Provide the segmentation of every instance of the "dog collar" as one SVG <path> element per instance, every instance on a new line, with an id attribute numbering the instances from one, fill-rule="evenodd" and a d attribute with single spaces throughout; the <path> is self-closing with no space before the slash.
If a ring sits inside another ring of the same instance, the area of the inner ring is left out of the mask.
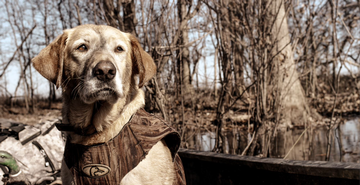
<path id="1" fill-rule="evenodd" d="M 97 133 L 97 131 L 94 126 L 92 124 L 85 128 L 75 127 L 69 124 L 65 124 L 61 122 L 63 121 L 59 119 L 55 124 L 55 125 L 59 131 L 69 132 L 73 132 L 79 135 L 84 136 L 89 136 L 93 135 Z"/>
<path id="2" fill-rule="evenodd" d="M 94 126 L 92 124 L 85 128 L 75 127 L 69 124 L 65 124 L 61 122 L 63 121 L 59 119 L 56 123 L 55 121 L 55 125 L 59 131 L 69 132 L 73 132 L 79 135 L 84 136 L 90 136 L 95 134 L 98 133 Z M 128 121 L 129 123 L 132 120 L 133 116 L 133 114 Z"/>

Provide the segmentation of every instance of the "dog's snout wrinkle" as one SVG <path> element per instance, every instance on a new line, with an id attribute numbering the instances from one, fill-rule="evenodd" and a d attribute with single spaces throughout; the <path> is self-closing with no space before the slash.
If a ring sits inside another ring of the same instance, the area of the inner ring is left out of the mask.
<path id="1" fill-rule="evenodd" d="M 94 67 L 93 72 L 94 76 L 97 77 L 98 80 L 105 82 L 112 80 L 115 77 L 116 73 L 116 68 L 112 62 L 108 61 L 101 61 Z"/>

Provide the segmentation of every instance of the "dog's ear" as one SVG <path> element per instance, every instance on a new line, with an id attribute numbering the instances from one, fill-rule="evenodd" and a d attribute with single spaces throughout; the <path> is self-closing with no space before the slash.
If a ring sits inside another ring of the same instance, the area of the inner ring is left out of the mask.
<path id="1" fill-rule="evenodd" d="M 143 50 L 143 49 L 135 36 L 128 34 L 130 41 L 132 49 L 132 53 L 131 56 L 133 63 L 133 74 L 138 74 L 139 76 L 139 87 L 143 87 L 143 85 L 151 79 L 156 73 L 156 66 L 153 60 L 149 54 Z"/>
<path id="2" fill-rule="evenodd" d="M 56 85 L 58 89 L 62 82 L 63 69 L 64 51 L 65 50 L 66 42 L 67 39 L 69 34 L 69 30 L 65 30 L 63 34 L 59 36 L 51 43 L 48 46 L 41 50 L 41 52 L 35 57 L 32 60 L 33 65 L 36 70 L 44 77 Z"/>

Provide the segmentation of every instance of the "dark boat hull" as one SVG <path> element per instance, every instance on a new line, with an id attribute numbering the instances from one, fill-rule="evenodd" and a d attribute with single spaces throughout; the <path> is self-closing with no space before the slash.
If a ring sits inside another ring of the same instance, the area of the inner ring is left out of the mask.
<path id="1" fill-rule="evenodd" d="M 360 185 L 360 164 L 356 163 L 327 162 L 323 161 L 299 161 L 270 158 L 262 158 L 247 156 L 242 156 L 225 154 L 221 154 L 210 152 L 204 152 L 181 149 L 179 153 L 183 163 L 185 171 L 187 183 L 188 185 L 215 184 L 252 184 L 264 184 L 268 185 L 275 184 L 277 185 L 282 184 L 302 184 L 327 184 L 325 185 L 334 184 L 340 185 L 341 184 L 353 184 Z"/>

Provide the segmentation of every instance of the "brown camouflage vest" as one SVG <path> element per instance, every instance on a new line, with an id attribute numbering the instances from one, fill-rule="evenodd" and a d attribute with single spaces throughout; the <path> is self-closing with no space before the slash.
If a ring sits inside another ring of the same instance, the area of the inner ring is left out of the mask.
<path id="1" fill-rule="evenodd" d="M 127 123 L 116 137 L 106 143 L 90 146 L 86 146 L 67 142 L 64 154 L 64 158 L 67 165 L 73 175 L 75 184 L 107 185 L 114 184 L 119 184 L 125 175 L 130 171 L 137 166 L 140 161 L 145 158 L 151 148 L 160 140 L 164 140 L 170 150 L 171 151 L 177 175 L 177 180 L 176 185 L 181 185 L 186 184 L 184 171 L 181 160 L 177 153 L 180 143 L 180 136 L 176 131 L 165 123 L 165 121 L 152 115 L 141 109 L 132 116 L 131 120 Z"/>

